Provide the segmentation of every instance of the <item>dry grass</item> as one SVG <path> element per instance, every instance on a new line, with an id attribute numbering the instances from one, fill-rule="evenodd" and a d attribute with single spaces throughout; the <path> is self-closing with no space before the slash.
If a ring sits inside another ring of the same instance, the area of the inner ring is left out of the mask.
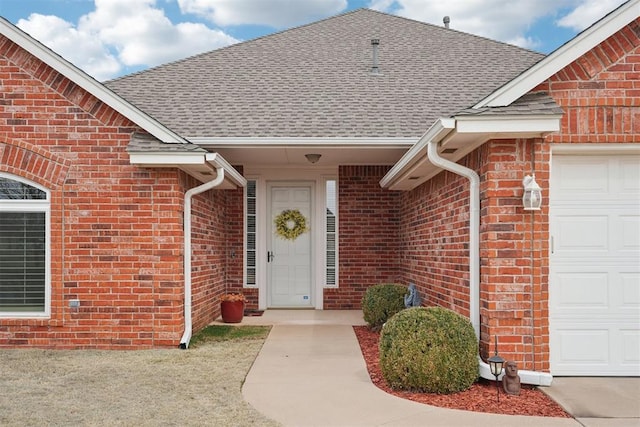
<path id="1" fill-rule="evenodd" d="M 264 417 L 242 399 L 241 386 L 263 342 L 263 338 L 243 339 L 219 341 L 205 341 L 187 351 L 176 349 L 133 351 L 92 351 L 0 350 L 0 426 L 51 425 L 115 426 L 202 425 L 227 426 L 274 426 L 279 424 Z"/>

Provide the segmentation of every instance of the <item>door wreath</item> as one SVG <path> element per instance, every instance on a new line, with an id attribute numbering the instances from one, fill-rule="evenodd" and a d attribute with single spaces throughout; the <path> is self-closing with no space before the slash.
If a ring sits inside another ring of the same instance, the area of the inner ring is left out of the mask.
<path id="1" fill-rule="evenodd" d="M 307 231 L 306 218 L 301 214 L 299 210 L 295 209 L 296 210 L 284 210 L 276 217 L 274 221 L 276 228 L 276 234 L 281 237 L 287 240 L 295 240 L 300 235 Z"/>

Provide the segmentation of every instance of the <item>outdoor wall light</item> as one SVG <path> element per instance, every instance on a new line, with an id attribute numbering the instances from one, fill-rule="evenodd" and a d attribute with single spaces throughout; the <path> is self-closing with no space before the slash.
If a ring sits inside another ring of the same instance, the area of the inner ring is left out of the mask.
<path id="1" fill-rule="evenodd" d="M 540 187 L 535 180 L 535 175 L 528 175 L 524 177 L 523 182 L 524 191 L 523 198 L 523 202 L 524 210 L 529 211 L 536 210 L 540 210 L 542 202 L 542 195 Z"/>
<path id="2" fill-rule="evenodd" d="M 499 393 L 498 376 L 502 373 L 503 365 L 505 361 L 503 358 L 498 355 L 498 349 L 497 351 L 498 343 L 498 339 L 495 335 L 495 355 L 488 359 L 488 365 L 489 363 L 491 373 L 495 376 L 496 380 L 497 396 L 498 403 L 499 401 Z"/>
<path id="3" fill-rule="evenodd" d="M 321 154 L 305 154 L 306 159 L 311 163 L 314 164 L 318 162 L 321 157 Z"/>

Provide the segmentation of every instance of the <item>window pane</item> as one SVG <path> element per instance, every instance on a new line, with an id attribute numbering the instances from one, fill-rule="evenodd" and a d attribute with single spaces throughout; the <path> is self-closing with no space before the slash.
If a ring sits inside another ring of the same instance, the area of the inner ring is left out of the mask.
<path id="1" fill-rule="evenodd" d="M 0 177 L 0 199 L 11 200 L 45 200 L 47 196 L 45 192 L 37 188 L 21 182 L 4 177 Z"/>
<path id="2" fill-rule="evenodd" d="M 0 212 L 0 312 L 15 311 L 43 311 L 45 303 L 45 246 L 46 242 L 45 227 L 45 212 Z"/>

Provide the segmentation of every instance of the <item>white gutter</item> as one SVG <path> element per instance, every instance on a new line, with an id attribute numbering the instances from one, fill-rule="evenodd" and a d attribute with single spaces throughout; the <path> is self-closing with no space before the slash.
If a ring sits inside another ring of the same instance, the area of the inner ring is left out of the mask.
<path id="1" fill-rule="evenodd" d="M 470 183 L 470 219 L 469 242 L 469 281 L 470 285 L 469 294 L 470 320 L 473 326 L 478 341 L 480 340 L 479 285 L 479 241 L 480 219 L 479 176 L 475 171 L 441 157 L 438 153 L 438 140 L 430 139 L 427 143 L 427 156 L 431 163 L 446 170 L 469 179 Z M 522 383 L 546 386 L 551 385 L 552 375 L 548 373 L 533 371 L 517 370 Z M 488 364 L 479 357 L 479 375 L 483 378 L 495 381 Z M 438 119 L 442 127 L 442 121 L 451 119 Z"/>
<path id="2" fill-rule="evenodd" d="M 185 330 L 180 342 L 180 349 L 187 349 L 192 335 L 192 320 L 191 293 L 192 289 L 191 276 L 191 206 L 193 196 L 202 193 L 220 185 L 224 180 L 224 168 L 219 165 L 216 169 L 217 175 L 215 179 L 190 189 L 185 193 L 184 212 L 184 281 L 185 285 L 184 304 L 184 308 Z M 215 153 L 210 159 L 215 161 Z"/>

